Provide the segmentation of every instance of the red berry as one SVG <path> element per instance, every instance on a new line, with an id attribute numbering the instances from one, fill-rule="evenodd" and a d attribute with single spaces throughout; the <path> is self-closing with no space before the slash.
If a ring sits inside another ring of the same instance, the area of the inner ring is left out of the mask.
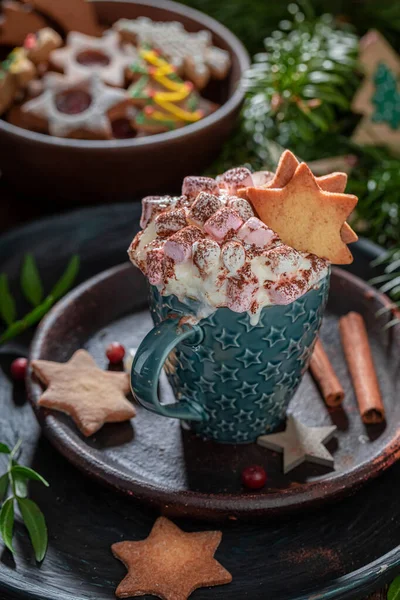
<path id="1" fill-rule="evenodd" d="M 25 358 L 21 357 L 14 360 L 11 364 L 11 374 L 13 379 L 17 381 L 19 381 L 24 380 L 26 373 L 28 364 L 28 360 Z"/>
<path id="2" fill-rule="evenodd" d="M 123 359 L 125 355 L 125 350 L 124 346 L 117 342 L 112 342 L 107 346 L 106 351 L 106 355 L 108 359 L 111 364 L 120 364 Z"/>
<path id="3" fill-rule="evenodd" d="M 243 485 L 250 489 L 261 489 L 265 484 L 267 480 L 267 476 L 266 472 L 262 466 L 257 465 L 253 465 L 244 469 L 241 476 Z"/>

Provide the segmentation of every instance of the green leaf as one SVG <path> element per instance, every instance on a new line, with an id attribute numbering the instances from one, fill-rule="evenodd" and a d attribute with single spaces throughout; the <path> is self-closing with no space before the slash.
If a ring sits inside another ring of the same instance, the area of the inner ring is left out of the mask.
<path id="1" fill-rule="evenodd" d="M 28 494 L 27 479 L 17 474 L 13 477 L 14 491 L 15 489 L 15 496 L 19 497 L 20 498 L 26 498 Z"/>
<path id="2" fill-rule="evenodd" d="M 80 260 L 78 255 L 74 255 L 69 262 L 66 269 L 63 274 L 59 280 L 55 285 L 50 293 L 50 296 L 54 296 L 54 300 L 57 300 L 63 296 L 72 286 L 74 282 L 79 269 L 80 264 Z"/>
<path id="3" fill-rule="evenodd" d="M 7 325 L 11 325 L 16 317 L 16 309 L 15 302 L 10 292 L 8 284 L 8 279 L 6 274 L 0 274 L 0 316 Z"/>
<path id="4" fill-rule="evenodd" d="M 4 543 L 9 550 L 14 553 L 12 544 L 14 521 L 14 498 L 8 498 L 3 504 L 0 513 L 0 532 L 3 539 Z"/>
<path id="5" fill-rule="evenodd" d="M 387 600 L 400 600 L 400 576 L 397 576 L 391 584 L 389 588 L 387 596 Z"/>
<path id="6" fill-rule="evenodd" d="M 4 443 L 0 443 L 0 453 L 10 454 L 11 452 L 10 448 L 5 444 Z"/>
<path id="7" fill-rule="evenodd" d="M 47 528 L 43 514 L 35 502 L 27 498 L 17 498 L 18 504 L 25 525 L 28 531 L 35 554 L 36 559 L 39 563 L 42 561 L 46 553 L 48 541 L 48 537 Z"/>
<path id="8" fill-rule="evenodd" d="M 6 496 L 9 485 L 9 477 L 7 472 L 0 477 L 0 502 L 2 502 L 5 497 Z"/>
<path id="9" fill-rule="evenodd" d="M 43 297 L 43 288 L 38 269 L 33 255 L 27 254 L 24 261 L 21 273 L 21 281 L 20 281 L 22 290 L 27 300 L 35 307 L 39 305 Z"/>
<path id="10" fill-rule="evenodd" d="M 14 465 L 11 470 L 11 474 L 12 476 L 16 475 L 22 478 L 39 481 L 47 487 L 49 487 L 49 483 L 41 475 L 31 468 L 19 465 Z"/>

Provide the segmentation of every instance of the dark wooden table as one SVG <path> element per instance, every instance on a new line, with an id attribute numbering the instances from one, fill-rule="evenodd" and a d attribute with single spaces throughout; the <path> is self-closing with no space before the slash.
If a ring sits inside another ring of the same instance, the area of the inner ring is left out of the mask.
<path id="1" fill-rule="evenodd" d="M 11 189 L 2 182 L 0 184 L 0 233 L 29 221 L 39 218 L 46 215 L 54 214 L 68 210 L 68 207 L 60 207 L 55 203 L 44 202 L 39 199 L 33 198 L 26 198 L 15 195 Z M 387 588 L 386 588 L 369 596 L 366 600 L 387 600 Z"/>

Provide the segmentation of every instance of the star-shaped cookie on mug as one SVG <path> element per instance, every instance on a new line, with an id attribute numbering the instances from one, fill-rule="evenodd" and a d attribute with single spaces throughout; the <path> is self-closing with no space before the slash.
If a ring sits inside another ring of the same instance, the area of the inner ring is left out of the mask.
<path id="1" fill-rule="evenodd" d="M 272 188 L 282 188 L 287 185 L 294 175 L 297 168 L 300 164 L 292 152 L 286 150 L 281 156 L 277 169 L 272 179 L 266 183 L 263 187 Z M 315 177 L 315 179 L 321 189 L 327 192 L 338 193 L 344 193 L 347 182 L 347 174 L 342 172 L 335 172 L 323 176 Z M 358 236 L 346 221 L 341 228 L 341 239 L 347 244 L 357 241 Z"/>
<path id="2" fill-rule="evenodd" d="M 279 235 L 283 242 L 297 250 L 314 254 L 335 264 L 350 264 L 353 259 L 351 253 L 341 236 L 342 227 L 357 203 L 357 197 L 353 195 L 323 190 L 309 168 L 304 162 L 296 167 L 294 174 L 283 187 L 276 188 L 267 183 L 265 187 L 260 188 L 250 187 L 239 191 L 240 195 L 246 197 L 252 204 L 260 219 Z M 334 185 L 338 186 L 339 179 L 335 173 Z M 274 180 L 281 175 L 279 168 Z M 328 180 L 328 188 L 333 182 Z M 327 185 L 325 177 L 323 184 Z"/>
<path id="3" fill-rule="evenodd" d="M 130 391 L 129 377 L 127 373 L 106 371 L 101 370 L 87 351 L 78 349 L 67 363 L 61 363 L 39 359 L 31 361 L 32 373 L 47 387 L 37 402 L 39 406 L 60 411 L 70 415 L 80 430 L 86 437 L 96 433 L 106 422 L 120 422 L 128 420 L 135 416 L 136 412 L 133 405 L 125 397 Z"/>

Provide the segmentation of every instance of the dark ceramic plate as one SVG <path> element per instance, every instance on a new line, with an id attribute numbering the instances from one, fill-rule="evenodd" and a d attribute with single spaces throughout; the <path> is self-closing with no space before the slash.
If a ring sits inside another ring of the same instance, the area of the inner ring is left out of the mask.
<path id="1" fill-rule="evenodd" d="M 328 412 L 309 374 L 304 379 L 289 409 L 304 422 L 311 425 L 327 425 L 334 421 L 338 428 L 337 435 L 328 447 L 335 456 L 335 470 L 319 466 L 303 465 L 286 476 L 282 475 L 281 456 L 256 445 L 223 445 L 203 440 L 188 431 L 182 430 L 178 421 L 158 416 L 139 407 L 136 420 L 122 425 L 108 425 L 90 439 L 83 438 L 69 418 L 59 413 L 37 409 L 37 400 L 41 392 L 41 386 L 31 381 L 28 385 L 29 395 L 45 434 L 60 452 L 86 473 L 122 491 L 158 506 L 167 514 L 205 518 L 252 517 L 296 510 L 340 496 L 379 474 L 394 462 L 400 454 L 400 406 L 398 402 L 400 346 L 400 327 L 384 330 L 387 316 L 377 319 L 376 311 L 388 302 L 378 293 L 371 299 L 369 286 L 354 276 L 337 269 L 333 273 L 328 311 L 324 319 L 322 337 L 346 392 L 343 410 Z M 115 339 L 135 349 L 152 325 L 146 306 L 146 285 L 143 277 L 137 269 L 127 264 L 103 273 L 82 285 L 64 299 L 43 322 L 33 342 L 31 357 L 62 361 L 67 360 L 77 348 L 85 346 L 101 365 L 105 366 L 104 350 L 107 343 Z M 387 425 L 366 428 L 361 421 L 338 337 L 338 316 L 350 310 L 362 312 L 367 323 L 387 415 Z M 268 485 L 256 494 L 243 491 L 240 481 L 240 474 L 245 465 L 263 464 L 269 475 Z M 161 395 L 168 401 L 174 400 L 166 380 L 161 386 Z"/>
<path id="2" fill-rule="evenodd" d="M 254 524 L 227 522 L 217 525 L 223 532 L 223 540 L 216 557 L 233 573 L 233 583 L 226 587 L 197 590 L 192 600 L 329 600 L 360 599 L 392 579 L 400 570 L 400 464 L 397 464 L 351 496 L 313 510 Z M 21 461 L 39 470 L 52 483 L 49 489 L 33 482 L 30 495 L 38 502 L 46 516 L 49 532 L 49 550 L 43 565 L 38 569 L 27 543 L 25 530 L 17 524 L 15 535 L 16 561 L 0 546 L 0 600 L 113 600 L 116 586 L 125 573 L 123 566 L 111 556 L 109 545 L 122 539 L 140 539 L 146 537 L 157 515 L 155 511 L 85 477 L 64 459 L 41 435 L 30 405 L 26 401 L 23 387 L 13 386 L 8 374 L 10 361 L 18 354 L 26 352 L 30 339 L 28 335 L 0 348 L 0 439 L 11 444 L 20 436 L 24 440 Z M 140 208 L 136 205 L 120 205 L 79 211 L 64 216 L 42 220 L 0 237 L 0 270 L 7 272 L 21 311 L 27 309 L 18 293 L 19 270 L 25 251 L 32 251 L 38 261 L 45 289 L 50 289 L 64 267 L 71 253 L 78 251 L 81 257 L 80 281 L 123 261 L 134 229 L 138 227 Z M 351 268 L 366 279 L 379 273 L 370 269 L 370 262 L 380 251 L 378 247 L 363 241 L 354 245 L 355 261 Z M 177 523 L 187 530 L 211 528 L 206 524 L 184 520 Z"/>

